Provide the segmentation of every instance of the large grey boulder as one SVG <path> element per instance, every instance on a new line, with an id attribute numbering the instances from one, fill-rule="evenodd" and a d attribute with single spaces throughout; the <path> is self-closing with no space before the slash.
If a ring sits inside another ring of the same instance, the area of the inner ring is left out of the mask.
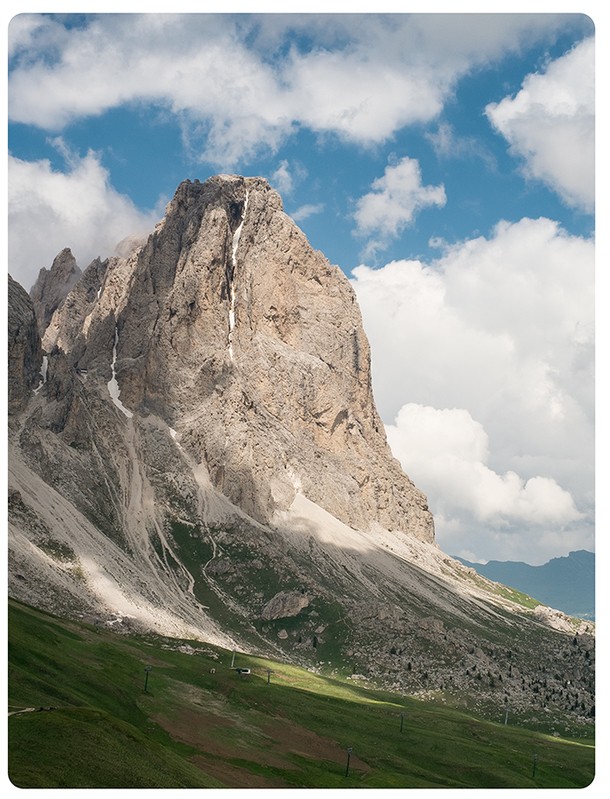
<path id="1" fill-rule="evenodd" d="M 261 612 L 261 618 L 264 620 L 272 620 L 297 616 L 303 609 L 309 606 L 310 601 L 308 596 L 304 593 L 296 591 L 283 591 L 278 593 L 265 604 Z"/>

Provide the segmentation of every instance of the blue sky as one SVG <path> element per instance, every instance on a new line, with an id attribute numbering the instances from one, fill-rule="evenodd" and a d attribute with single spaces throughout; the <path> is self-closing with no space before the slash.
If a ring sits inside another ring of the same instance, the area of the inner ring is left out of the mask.
<path id="1" fill-rule="evenodd" d="M 122 237 L 151 230 L 180 181 L 224 172 L 265 176 L 281 192 L 285 207 L 315 246 L 346 273 L 357 292 L 372 350 L 374 390 L 392 449 L 414 481 L 427 493 L 436 519 L 438 543 L 445 551 L 475 560 L 508 559 L 539 563 L 577 548 L 593 549 L 594 134 L 594 23 L 584 14 L 371 14 L 354 14 L 114 15 L 18 15 L 9 25 L 9 271 L 27 288 L 63 247 L 70 246 L 83 269 L 95 256 L 109 257 Z"/>

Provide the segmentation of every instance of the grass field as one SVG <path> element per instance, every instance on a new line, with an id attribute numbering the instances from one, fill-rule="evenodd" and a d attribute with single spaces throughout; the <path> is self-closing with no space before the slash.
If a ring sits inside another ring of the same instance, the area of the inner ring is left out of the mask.
<path id="1" fill-rule="evenodd" d="M 24 788 L 77 787 L 348 787 L 514 787 L 586 787 L 594 777 L 594 742 L 590 737 L 571 741 L 518 727 L 478 719 L 449 708 L 359 687 L 353 682 L 322 676 L 299 668 L 237 653 L 233 666 L 250 668 L 251 674 L 240 676 L 231 666 L 233 654 L 206 644 L 124 636 L 52 617 L 21 604 L 9 602 L 9 776 L 14 785 Z"/>

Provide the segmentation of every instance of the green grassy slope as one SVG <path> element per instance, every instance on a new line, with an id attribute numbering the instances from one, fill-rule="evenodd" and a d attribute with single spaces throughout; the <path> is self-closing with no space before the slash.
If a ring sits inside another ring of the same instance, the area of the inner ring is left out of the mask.
<path id="1" fill-rule="evenodd" d="M 592 739 L 566 740 L 526 729 L 478 719 L 445 707 L 358 687 L 354 683 L 317 675 L 300 668 L 237 654 L 234 665 L 252 669 L 250 675 L 240 676 L 231 668 L 232 654 L 205 644 L 127 637 L 54 618 L 11 601 L 9 614 L 9 777 L 20 787 L 585 787 L 594 775 L 594 745 Z M 347 777 L 347 746 L 352 748 Z M 152 666 L 144 691 L 146 666 Z"/>

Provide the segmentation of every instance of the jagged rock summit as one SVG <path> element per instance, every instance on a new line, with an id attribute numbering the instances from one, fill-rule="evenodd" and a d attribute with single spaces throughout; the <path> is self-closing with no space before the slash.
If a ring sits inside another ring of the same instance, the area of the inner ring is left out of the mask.
<path id="1" fill-rule="evenodd" d="M 55 258 L 50 270 L 42 268 L 35 283 L 30 292 L 33 303 L 40 334 L 43 335 L 55 311 L 61 306 L 69 292 L 76 284 L 82 274 L 70 249 L 65 247 Z"/>
<path id="2" fill-rule="evenodd" d="M 453 690 L 457 701 L 470 694 L 486 698 L 494 709 L 510 688 L 511 704 L 530 712 L 533 696 L 567 714 L 572 706 L 559 685 L 568 671 L 588 714 L 592 703 L 592 625 L 575 628 L 578 638 L 548 629 L 554 619 L 516 604 L 509 594 L 442 553 L 434 541 L 433 521 L 425 499 L 392 457 L 372 396 L 369 349 L 353 291 L 346 277 L 310 246 L 302 232 L 284 212 L 279 195 L 262 179 L 220 174 L 202 183 L 185 181 L 178 188 L 162 220 L 144 243 L 123 248 L 123 256 L 94 261 L 82 272 L 65 249 L 28 295 L 15 283 L 9 285 L 9 590 L 12 597 L 52 611 L 125 630 L 148 630 L 281 657 L 316 668 L 331 667 L 360 674 L 402 691 Z M 544 679 L 544 695 L 533 690 Z"/>
<path id="3" fill-rule="evenodd" d="M 304 235 L 283 211 L 280 197 L 264 179 L 221 175 L 203 182 L 182 182 L 169 206 L 164 220 L 126 268 L 120 261 L 110 265 L 98 300 L 75 337 L 75 298 L 68 298 L 45 343 L 64 347 L 73 368 L 87 371 L 89 380 L 117 380 L 122 408 L 143 415 L 153 412 L 173 428 L 182 447 L 199 463 L 205 464 L 214 486 L 250 516 L 268 523 L 277 511 L 288 510 L 299 492 L 350 526 L 366 531 L 374 525 L 406 532 L 428 542 L 433 540 L 433 523 L 423 495 L 412 484 L 390 452 L 372 395 L 369 350 L 354 293 L 345 275 L 311 247 Z M 117 296 L 112 273 L 125 270 L 123 294 Z M 73 272 L 65 270 L 66 251 L 50 271 L 59 263 L 71 283 Z M 92 306 L 81 301 L 81 316 Z M 50 307 L 43 292 L 39 306 Z M 48 280 L 57 295 L 59 282 Z"/>

